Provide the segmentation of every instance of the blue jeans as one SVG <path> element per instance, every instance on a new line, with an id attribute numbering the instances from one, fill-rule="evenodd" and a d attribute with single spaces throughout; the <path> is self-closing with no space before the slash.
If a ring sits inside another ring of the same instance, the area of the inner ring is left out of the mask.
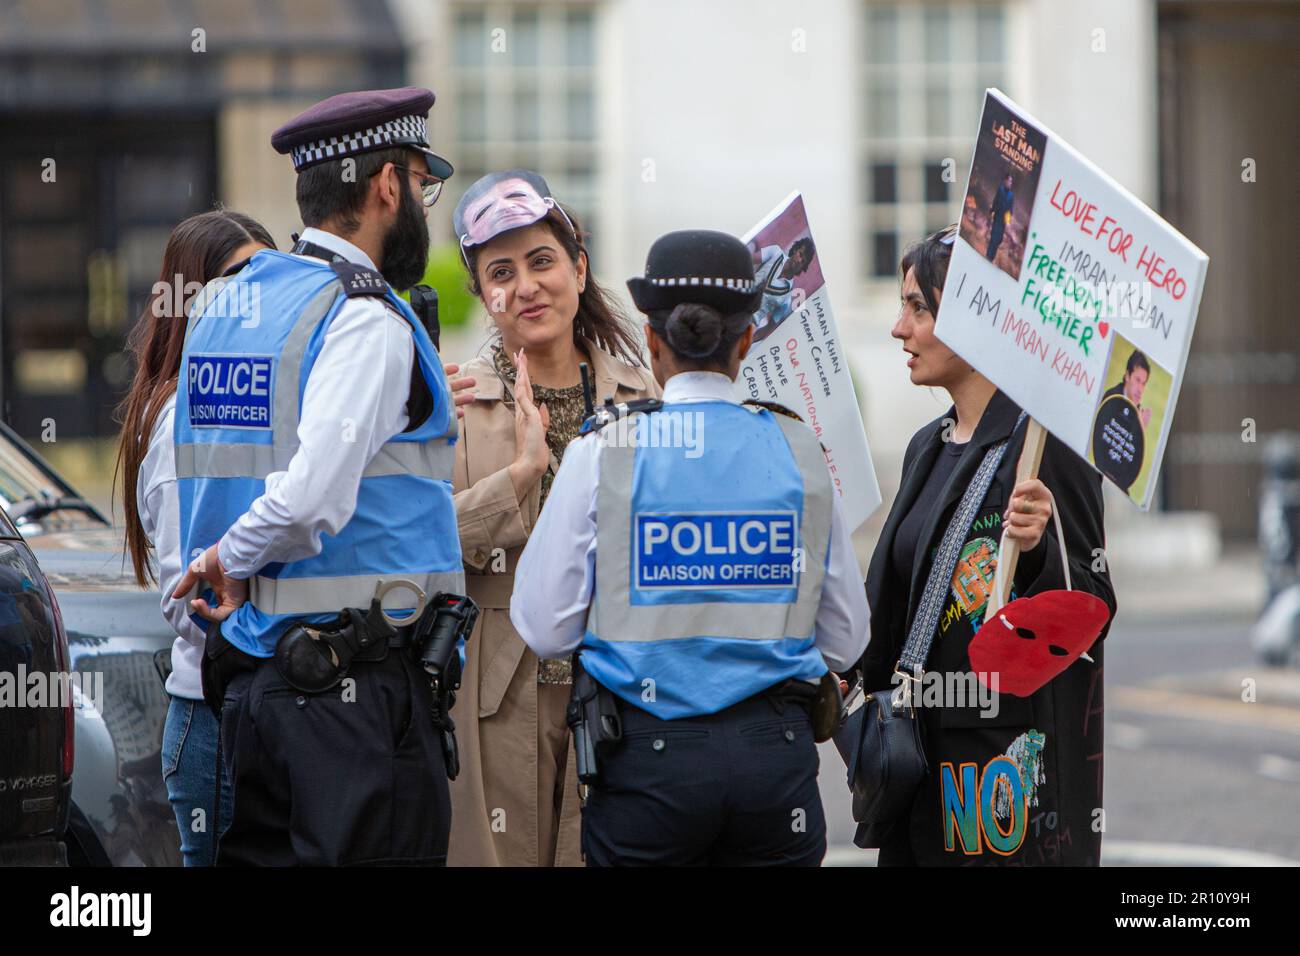
<path id="1" fill-rule="evenodd" d="M 165 722 L 162 752 L 162 770 L 170 802 L 176 816 L 185 866 L 210 866 L 214 864 L 219 834 L 229 825 L 231 810 L 231 794 L 225 775 L 221 773 L 220 796 L 217 795 L 219 723 L 206 703 L 172 696 Z"/>

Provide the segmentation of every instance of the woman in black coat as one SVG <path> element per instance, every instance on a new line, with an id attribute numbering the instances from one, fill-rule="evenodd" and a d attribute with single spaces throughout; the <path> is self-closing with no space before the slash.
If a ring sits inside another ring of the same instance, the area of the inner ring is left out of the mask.
<path id="1" fill-rule="evenodd" d="M 967 647 L 983 621 L 1005 520 L 1022 550 L 1012 583 L 1011 599 L 1067 587 L 1058 540 L 1050 520 L 1053 498 L 1063 524 L 1072 585 L 1105 601 L 1113 620 L 1115 600 L 1104 557 L 1103 499 L 1098 473 L 1062 443 L 1049 435 L 1037 478 L 1016 484 L 1015 471 L 1027 428 L 1019 407 L 933 335 L 955 231 L 954 226 L 911 247 L 901 261 L 902 310 L 892 332 L 907 353 L 912 384 L 947 389 L 954 406 L 915 434 L 906 450 L 901 483 L 870 564 L 866 585 L 872 614 L 872 637 L 861 663 L 866 691 L 889 688 L 937 548 L 957 506 L 989 447 L 1010 436 L 1004 456 L 966 534 L 925 668 L 932 675 L 968 675 L 972 670 Z M 909 814 L 880 839 L 880 865 L 1098 865 L 1103 824 L 1102 793 L 1103 630 L 1086 657 L 1078 659 L 1029 698 L 986 692 L 982 701 L 946 694 L 937 706 L 920 706 L 929 772 L 917 793 Z M 1019 767 L 1021 804 L 1006 780 L 982 780 L 990 761 L 1005 754 Z M 866 846 L 865 827 L 858 838 Z"/>

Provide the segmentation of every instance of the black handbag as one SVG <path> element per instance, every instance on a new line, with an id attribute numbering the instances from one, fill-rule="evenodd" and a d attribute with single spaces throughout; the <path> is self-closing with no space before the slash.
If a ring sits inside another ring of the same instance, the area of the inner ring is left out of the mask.
<path id="1" fill-rule="evenodd" d="M 896 707 L 894 689 L 863 693 L 859 684 L 858 692 L 863 697 L 833 739 L 848 767 L 848 781 L 852 796 L 852 818 L 862 825 L 854 842 L 863 848 L 880 846 L 896 822 L 906 818 L 916 791 L 928 773 L 921 719 L 910 702 Z"/>
<path id="2" fill-rule="evenodd" d="M 850 714 L 835 736 L 835 743 L 847 765 L 854 820 L 860 824 L 855 841 L 860 848 L 880 847 L 896 825 L 906 819 L 918 790 L 928 773 L 922 720 L 913 703 L 913 684 L 920 682 L 941 611 L 963 543 L 1005 453 L 1009 439 L 990 447 L 962 498 L 941 540 L 895 671 L 896 687 L 868 692 L 860 687 L 850 696 Z M 1022 411 L 1016 427 L 1027 417 Z M 854 699 L 860 693 L 861 705 Z"/>

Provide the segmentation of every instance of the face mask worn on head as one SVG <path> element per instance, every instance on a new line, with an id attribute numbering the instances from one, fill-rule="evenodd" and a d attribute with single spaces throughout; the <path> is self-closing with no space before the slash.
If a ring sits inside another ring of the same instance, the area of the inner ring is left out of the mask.
<path id="1" fill-rule="evenodd" d="M 553 209 L 560 213 L 576 240 L 577 232 L 568 216 L 552 196 L 544 179 L 532 170 L 512 169 L 487 174 L 470 186 L 459 202 L 453 215 L 453 225 L 464 261 L 469 266 L 468 248 L 483 245 L 502 233 L 539 222 Z"/>

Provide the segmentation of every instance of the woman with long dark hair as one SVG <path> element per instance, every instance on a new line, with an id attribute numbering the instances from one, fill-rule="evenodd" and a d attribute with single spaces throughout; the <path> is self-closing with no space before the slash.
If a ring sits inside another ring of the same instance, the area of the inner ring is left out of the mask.
<path id="1" fill-rule="evenodd" d="M 908 248 L 900 263 L 901 312 L 890 334 L 902 344 L 913 385 L 944 388 L 953 407 L 915 433 L 906 450 L 900 487 L 875 548 L 866 583 L 873 623 L 871 640 L 862 660 L 863 686 L 869 693 L 912 682 L 914 673 L 900 658 L 922 647 L 923 683 L 910 693 L 921 722 L 928 773 L 897 818 L 859 827 L 858 845 L 880 847 L 880 865 L 1061 864 L 1098 865 L 1101 839 L 1102 693 L 1102 630 L 1091 649 L 1026 697 L 997 691 L 989 673 L 977 688 L 969 649 L 986 616 L 1004 530 L 1022 551 L 1011 584 L 1012 599 L 1072 587 L 1098 597 L 1114 616 L 1115 597 L 1104 562 L 1103 492 L 1096 472 L 1056 438 L 1048 436 L 1037 477 L 1017 482 L 1016 469 L 1029 425 L 1019 406 L 936 337 L 935 326 L 956 232 L 953 225 Z M 1048 631 L 1016 627 L 1002 613 L 996 618 L 1020 640 L 1041 647 L 1043 675 L 1051 673 L 1050 655 L 1068 653 L 1051 642 Z M 1054 510 L 1066 537 L 1064 548 L 1051 523 Z"/>
<path id="2" fill-rule="evenodd" d="M 618 403 L 660 394 L 640 355 L 640 346 L 629 324 L 590 273 L 585 235 L 573 214 L 559 207 L 541 176 L 522 169 L 486 175 L 468 189 L 455 212 L 455 225 L 473 291 L 487 308 L 494 330 L 488 351 L 465 364 L 462 374 L 476 379 L 476 400 L 466 408 L 456 448 L 455 500 L 468 592 L 482 610 L 476 631 L 466 646 L 466 670 L 456 714 L 462 767 L 452 786 L 453 816 L 448 865 L 581 865 L 576 780 L 565 715 L 572 681 L 567 662 L 540 661 L 524 644 L 508 618 L 515 565 L 544 504 L 561 458 L 585 417 L 579 363 L 590 367 L 597 404 L 611 395 Z"/>
<path id="3" fill-rule="evenodd" d="M 205 633 L 190 619 L 186 602 L 170 598 L 187 564 L 180 553 L 179 516 L 172 434 L 176 387 L 189 304 L 204 284 L 237 268 L 258 251 L 276 246 L 266 229 L 248 216 L 225 209 L 190 216 L 175 227 L 165 248 L 159 280 L 127 343 L 136 365 L 133 382 L 117 413 L 122 426 L 117 459 L 125 517 L 125 542 L 139 585 L 159 584 L 163 614 L 177 634 L 172 651 L 172 671 L 165 686 L 171 698 L 165 724 L 162 754 L 164 778 L 177 820 L 184 863 L 188 866 L 207 866 L 214 862 L 216 842 L 228 805 L 228 787 L 216 778 L 218 721 L 203 701 L 199 671 Z"/>

